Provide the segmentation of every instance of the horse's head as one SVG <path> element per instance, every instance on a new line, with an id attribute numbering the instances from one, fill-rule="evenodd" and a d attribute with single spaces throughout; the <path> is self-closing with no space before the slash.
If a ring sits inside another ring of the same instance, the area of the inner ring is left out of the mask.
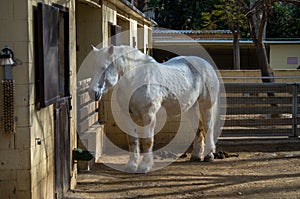
<path id="1" fill-rule="evenodd" d="M 118 71 L 118 69 L 115 61 L 116 57 L 114 56 L 115 52 L 114 53 L 115 49 L 114 45 L 106 48 L 100 49 L 93 47 L 93 54 L 92 58 L 93 59 L 93 64 L 96 64 L 96 68 L 95 75 L 97 75 L 92 84 L 92 88 L 96 95 L 96 100 L 100 100 L 103 94 L 107 92 L 109 88 L 115 86 L 118 81 L 119 76 Z"/>
<path id="2" fill-rule="evenodd" d="M 96 93 L 96 99 L 100 100 L 102 95 L 107 92 L 108 89 L 116 85 L 118 81 L 120 75 L 124 75 L 125 73 L 138 66 L 149 62 L 150 58 L 137 49 L 133 48 L 129 46 L 112 46 L 99 49 L 93 47 L 93 51 L 90 58 L 94 67 L 93 72 L 94 72 L 93 76 L 92 85 L 91 83 L 92 88 Z"/>

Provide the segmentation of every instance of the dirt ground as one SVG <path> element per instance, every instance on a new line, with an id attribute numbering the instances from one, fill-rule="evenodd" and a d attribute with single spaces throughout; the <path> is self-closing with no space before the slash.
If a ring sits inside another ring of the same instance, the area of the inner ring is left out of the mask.
<path id="1" fill-rule="evenodd" d="M 106 198 L 177 198 L 300 198 L 300 144 L 299 140 L 289 141 L 279 141 L 273 142 L 260 142 L 232 144 L 228 141 L 219 144 L 218 150 L 224 150 L 232 154 L 238 154 L 238 157 L 231 157 L 223 159 L 217 159 L 213 162 L 189 162 L 187 158 L 181 159 L 162 169 L 145 174 L 132 174 L 126 173 L 112 169 L 100 163 L 94 165 L 90 171 L 80 171 L 78 178 L 78 183 L 75 190 L 71 190 L 66 197 L 67 199 L 76 198 Z"/>

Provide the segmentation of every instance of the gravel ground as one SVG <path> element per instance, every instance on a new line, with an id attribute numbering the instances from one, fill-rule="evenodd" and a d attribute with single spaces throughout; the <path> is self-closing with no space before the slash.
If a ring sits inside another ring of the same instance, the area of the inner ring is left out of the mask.
<path id="1" fill-rule="evenodd" d="M 300 198 L 300 145 L 298 139 L 292 143 L 279 141 L 266 143 L 262 142 L 257 144 L 249 143 L 244 143 L 224 145 L 220 144 L 219 149 L 226 150 L 238 157 L 231 157 L 223 159 L 217 159 L 213 162 L 188 162 L 189 155 L 185 158 L 180 159 L 165 168 L 151 172 L 147 174 L 132 174 L 119 171 L 110 168 L 101 163 L 95 164 L 90 171 L 80 171 L 78 175 L 78 183 L 75 189 L 68 192 L 66 199 L 76 198 L 80 199 L 91 198 L 169 198 L 258 198 Z M 115 164 L 122 164 L 118 161 L 123 161 L 125 157 L 115 156 L 104 156 L 102 161 L 109 161 Z M 226 141 L 223 143 L 230 143 L 230 141 Z"/>

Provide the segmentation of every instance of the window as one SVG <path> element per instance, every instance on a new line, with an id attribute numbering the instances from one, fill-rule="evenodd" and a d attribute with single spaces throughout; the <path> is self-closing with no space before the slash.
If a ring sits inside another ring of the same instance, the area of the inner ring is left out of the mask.
<path id="1" fill-rule="evenodd" d="M 57 5 L 53 6 L 41 3 L 38 3 L 36 19 L 37 19 L 36 30 L 37 35 L 36 46 L 36 70 L 37 104 L 38 109 L 41 108 L 46 107 L 56 102 L 61 98 L 70 96 L 70 80 L 69 75 L 70 71 L 69 62 L 69 18 L 68 9 Z"/>

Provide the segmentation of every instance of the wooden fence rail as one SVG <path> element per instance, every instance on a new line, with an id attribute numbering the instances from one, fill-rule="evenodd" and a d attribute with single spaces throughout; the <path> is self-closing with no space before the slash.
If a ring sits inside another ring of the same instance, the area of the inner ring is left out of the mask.
<path id="1" fill-rule="evenodd" d="M 249 137 L 254 136 L 299 136 L 300 122 L 299 116 L 300 112 L 299 104 L 300 94 L 300 89 L 299 87 L 300 83 L 224 83 L 226 92 L 222 97 L 226 97 L 226 107 L 223 103 L 223 108 L 226 108 L 226 114 L 221 117 L 225 122 L 222 131 L 222 136 L 234 136 L 238 137 L 245 136 Z"/>

